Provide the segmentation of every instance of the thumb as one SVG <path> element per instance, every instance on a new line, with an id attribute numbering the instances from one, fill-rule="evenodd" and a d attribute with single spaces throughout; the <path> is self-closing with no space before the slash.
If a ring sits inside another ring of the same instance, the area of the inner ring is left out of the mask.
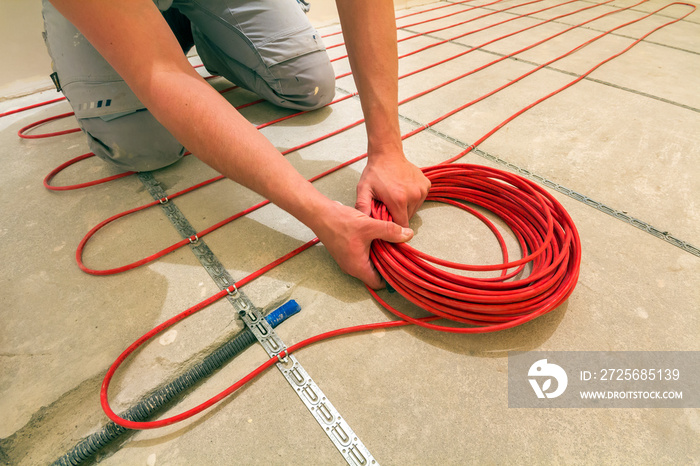
<path id="1" fill-rule="evenodd" d="M 405 228 L 393 222 L 380 220 L 374 220 L 376 229 L 374 238 L 380 239 L 389 242 L 396 243 L 400 243 L 408 241 L 413 237 L 414 233 L 410 228 Z"/>

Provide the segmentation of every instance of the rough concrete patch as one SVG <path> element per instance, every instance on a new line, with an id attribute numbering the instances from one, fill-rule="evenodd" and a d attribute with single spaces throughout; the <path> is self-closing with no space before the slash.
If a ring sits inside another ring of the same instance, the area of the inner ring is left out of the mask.
<path id="1" fill-rule="evenodd" d="M 101 429 L 108 421 L 100 407 L 98 396 L 103 376 L 101 372 L 99 375 L 85 381 L 47 407 L 41 407 L 24 427 L 9 437 L 0 440 L 0 464 L 21 465 L 47 464 L 53 462 L 74 447 L 80 440 Z M 235 329 L 226 335 L 216 339 L 208 346 L 195 353 L 177 368 L 177 373 L 171 374 L 167 380 L 152 389 L 151 393 L 192 368 L 206 356 L 232 338 L 239 330 Z M 128 439 L 130 432 L 127 431 L 83 464 L 98 462 L 114 454 Z M 205 381 L 206 377 L 179 395 L 185 395 Z"/>
<path id="2" fill-rule="evenodd" d="M 5 439 L 1 440 L 0 441 L 0 464 L 6 465 L 10 464 L 8 455 L 5 453 L 3 445 Z"/>
<path id="3" fill-rule="evenodd" d="M 0 460 L 3 464 L 24 465 L 46 464 L 52 462 L 70 448 L 94 426 L 104 422 L 104 418 L 96 396 L 102 380 L 102 374 L 85 381 L 49 405 L 41 408 L 34 414 L 26 425 L 9 437 L 0 440 Z M 81 413 L 80 417 L 75 416 L 76 411 Z"/>

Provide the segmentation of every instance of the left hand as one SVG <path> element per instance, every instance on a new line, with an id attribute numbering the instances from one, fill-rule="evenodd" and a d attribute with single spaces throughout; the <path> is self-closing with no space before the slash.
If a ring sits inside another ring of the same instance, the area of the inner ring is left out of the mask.
<path id="1" fill-rule="evenodd" d="M 393 243 L 409 241 L 413 235 L 413 231 L 408 228 L 404 228 L 395 223 L 371 218 L 356 209 L 332 201 L 328 201 L 322 208 L 317 210 L 310 226 L 343 271 L 359 279 L 373 289 L 379 289 L 383 287 L 383 281 L 370 259 L 370 249 L 373 240 L 378 239 Z"/>
<path id="2" fill-rule="evenodd" d="M 424 201 L 430 188 L 430 182 L 419 168 L 411 163 L 401 154 L 390 154 L 370 154 L 367 165 L 362 174 L 357 187 L 356 209 L 368 215 L 370 214 L 372 200 L 377 199 L 385 204 L 395 223 L 405 227 L 409 227 L 409 221 Z"/>

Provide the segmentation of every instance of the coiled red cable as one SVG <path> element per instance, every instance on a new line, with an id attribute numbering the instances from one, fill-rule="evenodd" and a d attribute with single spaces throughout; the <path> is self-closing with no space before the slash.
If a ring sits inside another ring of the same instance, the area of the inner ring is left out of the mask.
<path id="1" fill-rule="evenodd" d="M 386 308 L 402 319 L 431 329 L 457 333 L 479 333 L 495 331 L 519 325 L 554 309 L 570 296 L 577 282 L 581 257 L 581 244 L 575 225 L 566 211 L 556 199 L 536 184 L 520 176 L 483 166 L 464 164 L 452 164 L 423 168 L 432 185 L 427 200 L 450 204 L 476 216 L 489 227 L 496 236 L 502 249 L 503 263 L 492 265 L 472 265 L 456 263 L 420 252 L 408 244 L 392 244 L 380 240 L 374 241 L 371 250 L 371 258 L 380 273 L 394 289 L 411 302 L 437 316 L 474 327 L 459 327 L 438 325 L 414 319 L 395 309 L 370 290 L 373 296 Z M 509 262 L 505 242 L 492 221 L 465 203 L 477 205 L 495 214 L 503 220 L 517 238 L 523 253 L 523 258 Z M 498 271 L 502 273 L 496 278 L 478 278 L 466 276 L 457 271 Z M 390 221 L 391 217 L 383 204 L 374 203 L 372 217 Z M 526 263 L 532 267 L 524 278 L 515 278 L 524 272 Z"/>

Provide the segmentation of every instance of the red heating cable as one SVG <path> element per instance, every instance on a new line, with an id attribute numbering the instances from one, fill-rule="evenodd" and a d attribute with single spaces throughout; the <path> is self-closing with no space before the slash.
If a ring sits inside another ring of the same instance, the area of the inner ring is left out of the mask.
<path id="1" fill-rule="evenodd" d="M 419 69 L 409 72 L 398 77 L 400 80 L 418 73 L 463 56 L 485 46 L 558 19 L 609 3 L 614 0 L 607 0 L 599 4 L 595 4 L 545 20 L 535 24 L 489 41 L 452 56 Z M 91 152 L 74 158 L 68 161 L 51 171 L 44 180 L 44 186 L 51 190 L 72 190 L 97 185 L 133 174 L 136 172 L 128 172 L 78 184 L 63 186 L 51 186 L 51 180 L 64 169 L 93 155 Z M 580 0 L 569 0 L 565 2 L 514 16 L 505 20 L 482 27 L 426 47 L 398 56 L 399 60 L 437 45 L 500 25 L 515 20 L 575 2 Z M 308 111 L 301 111 L 258 125 L 257 130 L 275 124 L 309 112 Z M 365 119 L 361 119 L 325 136 L 324 139 L 363 123 Z M 329 102 L 328 106 L 335 104 L 355 96 L 357 91 Z M 418 94 L 399 102 L 399 106 L 420 96 L 430 91 Z M 311 142 L 306 143 L 289 149 L 284 153 L 298 150 L 311 144 Z M 431 91 L 471 74 L 467 73 L 430 90 Z M 49 119 L 21 128 L 20 133 L 29 128 L 50 120 Z M 262 99 L 235 108 L 240 109 L 262 102 Z M 351 71 L 337 76 L 335 80 L 351 75 Z M 48 133 L 36 136 L 40 137 L 50 137 L 59 133 Z M 471 72 L 478 71 L 499 61 L 499 59 Z M 223 93 L 236 88 L 235 86 L 219 91 Z M 58 117 L 68 116 L 73 114 L 65 114 Z M 323 139 L 319 138 L 312 142 L 316 142 Z M 618 11 L 612 11 L 606 14 L 611 14 Z M 204 79 L 211 78 L 217 76 L 209 76 Z M 425 33 L 411 36 L 412 38 Z M 203 66 L 198 64 L 195 68 Z M 432 19 L 423 22 L 433 21 Z M 522 49 L 518 53 L 527 49 Z M 505 10 L 497 10 L 500 12 Z"/>
<path id="2" fill-rule="evenodd" d="M 400 246 L 378 241 L 373 242 L 371 256 L 373 263 L 392 286 L 405 297 L 414 302 L 416 294 L 424 299 L 418 304 L 435 315 L 418 319 L 407 316 L 386 303 L 372 290 L 367 288 L 377 301 L 403 320 L 368 324 L 344 328 L 311 337 L 279 353 L 280 359 L 315 342 L 345 334 L 383 328 L 391 328 L 413 324 L 442 331 L 465 333 L 480 333 L 500 330 L 521 324 L 552 310 L 569 297 L 577 281 L 581 256 L 579 236 L 571 219 L 561 205 L 541 187 L 516 175 L 489 168 L 463 164 L 426 167 L 425 172 L 433 184 L 428 200 L 471 202 L 491 210 L 500 215 L 513 230 L 521 245 L 527 245 L 522 259 L 509 262 L 506 246 L 496 227 L 485 216 L 480 218 L 497 234 L 505 263 L 491 266 L 473 266 L 454 264 L 427 256 L 406 245 Z M 278 362 L 278 357 L 271 358 L 234 384 L 205 402 L 180 414 L 156 421 L 134 422 L 121 418 L 112 410 L 108 400 L 109 385 L 116 371 L 131 353 L 160 332 L 234 291 L 233 285 L 156 327 L 128 347 L 110 367 L 102 384 L 100 398 L 103 409 L 110 419 L 121 426 L 132 429 L 147 429 L 163 427 L 186 419 L 214 405 Z M 443 287 L 443 295 L 438 304 L 425 305 L 435 299 L 436 285 L 422 287 L 420 280 L 411 285 L 416 273 L 430 269 L 423 263 L 426 259 L 442 265 L 448 264 L 467 270 L 502 270 L 501 280 L 485 279 L 481 280 L 454 275 L 451 286 Z M 259 275 L 317 243 L 315 239 L 236 283 L 236 289 L 240 289 Z M 525 263 L 533 264 L 528 277 L 510 282 L 504 280 L 512 277 L 507 270 L 523 271 Z M 476 326 L 470 327 L 441 326 L 430 323 L 440 317 Z M 391 220 L 383 206 L 375 203 L 372 214 L 375 218 Z M 391 264 L 392 258 L 411 257 L 402 267 Z M 492 290 L 485 294 L 478 286 Z M 472 290 L 463 283 L 472 283 Z M 495 198 L 498 202 L 487 202 Z"/>
<path id="3" fill-rule="evenodd" d="M 41 102 L 0 113 L 0 118 L 32 109 L 58 102 L 66 100 L 65 96 L 60 97 Z M 396 16 L 396 20 L 408 17 L 422 14 L 441 9 L 463 4 L 474 0 L 459 0 L 451 3 L 414 12 L 401 16 Z M 342 30 L 338 32 L 327 34 L 320 37 L 325 38 L 337 35 L 342 34 Z M 220 77 L 220 76 L 215 75 L 204 76 L 204 80 L 208 80 Z M 194 69 L 204 67 L 204 64 L 193 65 Z M 235 86 L 226 89 L 222 92 L 226 92 L 238 88 Z M 424 21 L 427 22 L 435 19 L 435 18 Z"/>
<path id="4" fill-rule="evenodd" d="M 415 26 L 457 15 L 469 12 L 479 8 L 487 7 L 503 1 L 505 0 L 494 0 L 489 3 L 473 6 L 466 9 L 454 12 L 438 17 L 431 18 L 413 23 L 396 27 L 399 29 Z M 345 42 L 342 42 L 326 46 L 327 51 L 328 50 L 345 45 Z M 410 37 L 401 39 L 398 42 L 422 35 L 427 33 L 420 33 Z M 447 29 L 451 27 L 455 27 L 458 25 L 454 25 L 435 30 L 429 32 L 433 32 L 440 30 Z M 330 61 L 336 61 L 347 57 L 347 55 L 335 58 Z M 544 0 L 530 0 L 530 2 L 538 2 Z M 508 8 L 516 8 L 514 6 Z M 516 6 L 522 6 L 521 4 Z"/>
<path id="5" fill-rule="evenodd" d="M 389 306 L 373 290 L 369 291 L 384 306 L 404 320 L 345 328 L 312 337 L 297 344 L 280 353 L 281 358 L 303 347 L 326 338 L 358 331 L 415 324 L 444 331 L 467 333 L 496 331 L 524 323 L 553 309 L 569 297 L 576 283 L 581 258 L 579 237 L 571 219 L 555 198 L 538 185 L 516 175 L 485 167 L 463 164 L 444 164 L 423 169 L 432 183 L 428 200 L 446 203 L 473 212 L 464 202 L 478 205 L 498 215 L 513 231 L 523 252 L 521 259 L 509 261 L 504 242 L 494 225 L 484 217 L 480 217 L 496 235 L 503 251 L 503 265 L 474 265 L 456 264 L 426 255 L 404 244 L 394 245 L 379 241 L 373 243 L 371 253 L 373 262 L 390 284 L 409 300 L 430 311 L 436 315 L 423 319 L 414 319 Z M 147 429 L 169 425 L 201 412 L 230 394 L 277 362 L 277 358 L 270 359 L 238 382 L 201 405 L 178 415 L 157 421 L 136 423 L 118 417 L 111 409 L 108 402 L 109 383 L 118 366 L 139 346 L 164 329 L 212 303 L 232 290 L 224 290 L 157 327 L 129 347 L 110 368 L 101 388 L 101 402 L 106 413 L 113 421 L 127 428 Z M 671 5 L 686 5 L 693 9 L 685 15 L 661 25 L 643 36 L 621 52 L 600 63 L 574 81 L 526 107 L 487 134 L 481 141 L 521 113 L 582 79 L 598 67 L 623 53 L 658 29 L 681 20 L 694 11 L 695 6 L 684 3 L 674 3 L 657 10 L 654 14 Z M 431 263 L 460 270 L 479 271 L 502 271 L 499 277 L 477 279 L 434 267 Z M 239 288 L 260 274 L 316 243 L 316 239 L 237 283 Z M 473 327 L 438 326 L 429 322 L 440 317 L 467 324 Z M 385 208 L 375 203 L 372 216 L 390 221 Z M 532 265 L 527 277 L 514 279 L 516 274 L 522 273 L 526 263 Z M 473 145 L 458 157 L 473 149 Z"/>
<path id="6" fill-rule="evenodd" d="M 32 123 L 21 128 L 17 133 L 20 138 L 27 139 L 38 139 L 54 137 L 72 133 L 79 132 L 81 128 L 74 128 L 67 130 L 32 135 L 26 134 L 27 131 L 46 123 L 73 116 L 75 112 L 68 112 L 63 114 L 54 116 Z M 0 114 L 1 117 L 13 114 L 66 99 L 63 97 L 20 108 Z M 471 7 L 470 9 L 455 12 L 436 18 L 432 18 L 411 24 L 410 26 L 421 24 L 434 21 L 465 12 L 470 11 L 478 7 Z M 237 110 L 264 102 L 263 98 L 237 107 Z M 218 91 L 222 94 L 239 88 L 239 86 L 235 85 Z M 216 75 L 204 76 L 204 80 L 208 80 L 220 77 Z M 505 0 L 495 0 L 494 2 L 484 5 L 478 6 L 480 7 L 487 6 Z M 339 43 L 328 47 L 328 49 L 344 45 L 344 43 Z M 196 69 L 205 66 L 202 64 L 192 66 Z M 115 178 L 111 177 L 106 181 L 110 181 Z M 419 14 L 425 12 L 417 12 L 413 14 Z M 426 10 L 431 11 L 438 8 Z M 340 57 L 334 60 L 336 60 L 345 57 Z M 537 2 L 543 0 L 533 0 Z M 85 187 L 81 183 L 80 187 Z M 456 2 L 460 4 L 465 2 Z M 422 35 L 418 33 L 416 36 Z M 349 73 L 342 76 L 347 76 Z M 91 183 L 86 186 L 91 186 Z"/>
<path id="7" fill-rule="evenodd" d="M 81 131 L 80 128 L 75 128 L 54 132 L 39 134 L 25 134 L 28 130 L 49 122 L 69 117 L 74 115 L 73 111 L 50 117 L 34 122 L 19 129 L 17 134 L 20 138 L 27 139 L 39 139 L 53 137 L 77 132 Z"/>
<path id="8" fill-rule="evenodd" d="M 61 131 L 30 135 L 25 132 L 46 123 L 72 116 L 75 112 L 70 112 L 50 117 L 27 125 L 18 130 L 18 137 L 26 139 L 41 139 L 79 132 L 81 128 L 75 128 Z M 416 34 L 399 40 L 400 42 L 451 28 L 522 6 L 539 2 L 543 0 L 530 0 L 530 1 L 508 7 L 488 13 L 451 25 Z M 525 13 L 485 27 L 475 31 L 471 31 L 399 57 L 400 59 L 434 46 L 495 26 L 536 13 L 558 7 L 579 0 L 569 0 L 568 2 L 544 8 L 535 12 Z M 490 3 L 476 6 L 439 17 L 429 19 L 398 27 L 397 29 L 423 24 L 495 4 L 505 0 L 496 0 Z M 77 189 L 107 182 L 133 174 L 133 172 L 126 172 L 126 174 L 112 176 L 89 182 L 59 188 L 54 190 L 64 190 Z M 66 98 L 60 98 L 54 100 L 41 103 L 8 112 L 0 116 L 4 116 L 62 100 Z M 49 180 L 62 170 L 56 169 L 49 174 L 45 180 L 44 185 L 49 189 L 53 189 Z M 258 129 L 307 112 L 302 111 L 262 125 Z M 264 102 L 263 98 L 237 107 L 238 110 Z M 66 164 L 62 165 L 63 169 L 88 157 L 80 156 Z M 351 97 L 358 93 L 353 93 L 328 104 L 328 106 Z M 238 88 L 238 86 L 232 86 L 219 91 L 222 94 Z M 350 71 L 335 77 L 335 80 L 351 75 Z M 435 66 L 455 58 L 460 54 L 432 65 Z M 344 45 L 344 42 L 327 47 L 328 49 Z M 344 55 L 331 60 L 332 62 L 348 57 Z M 218 76 L 207 76 L 203 79 L 212 79 Z M 204 66 L 200 64 L 193 67 L 198 68 Z M 594 5 L 590 8 L 600 5 Z"/>
<path id="9" fill-rule="evenodd" d="M 268 204 L 267 200 L 257 204 L 214 225 L 145 258 L 126 265 L 110 269 L 93 269 L 86 266 L 82 260 L 84 248 L 90 238 L 105 225 L 117 219 L 129 214 L 157 204 L 156 202 L 118 214 L 102 222 L 87 233 L 76 251 L 76 260 L 82 270 L 95 275 L 109 275 L 126 271 L 145 264 L 161 257 L 200 238 L 242 216 Z M 584 46 L 622 27 L 642 20 L 674 4 L 669 4 L 653 12 L 623 24 L 601 34 L 559 56 L 488 93 L 463 105 L 432 121 L 402 136 L 404 140 L 415 135 L 434 125 L 448 117 L 470 106 L 532 74 L 536 71 L 580 49 Z M 682 17 L 659 26 L 631 44 L 621 52 L 600 63 L 585 73 L 558 89 L 517 112 L 487 133 L 463 152 L 448 161 L 455 161 L 484 141 L 507 123 L 531 108 L 576 83 L 606 62 L 624 53 L 649 35 L 664 26 L 678 21 L 692 12 Z M 333 168 L 308 180 L 314 181 L 327 174 L 337 170 L 364 158 L 368 154 L 364 154 Z M 288 149 L 283 154 L 298 150 L 346 129 L 342 128 L 329 134 L 295 147 Z M 478 70 L 540 44 L 548 39 L 544 39 L 499 59 L 478 68 Z M 403 103 L 441 87 L 455 80 L 453 79 L 402 101 Z M 613 13 L 609 12 L 582 23 L 585 24 Z M 360 120 L 347 127 L 355 126 L 364 120 Z M 562 31 L 550 37 L 556 37 L 566 31 Z M 473 70 L 461 76 L 472 74 Z"/>
<path id="10" fill-rule="evenodd" d="M 427 200 L 445 203 L 476 213 L 463 202 L 480 206 L 497 215 L 507 224 L 518 240 L 524 253 L 522 258 L 508 263 L 505 247 L 498 233 L 497 237 L 504 253 L 504 263 L 493 265 L 472 265 L 460 264 L 433 257 L 416 250 L 408 244 L 393 244 L 378 240 L 373 243 L 370 257 L 380 273 L 394 289 L 411 302 L 435 315 L 474 327 L 442 326 L 419 321 L 408 316 L 387 304 L 371 289 L 371 294 L 386 308 L 402 319 L 435 330 L 458 333 L 480 333 L 506 329 L 529 321 L 554 309 L 569 297 L 576 284 L 581 256 L 580 240 L 573 222 L 567 212 L 555 198 L 538 185 L 514 174 L 483 166 L 463 164 L 451 164 L 425 168 L 424 172 L 432 184 Z M 478 278 L 466 276 L 455 271 L 497 271 L 502 271 L 500 278 Z M 372 214 L 374 218 L 392 221 L 384 205 L 374 203 Z M 514 279 L 514 273 L 522 273 L 524 264 L 531 264 L 531 269 L 525 277 Z M 495 227 L 485 219 L 481 218 L 494 231 Z M 436 266 L 448 267 L 449 272 Z"/>
<path id="11" fill-rule="evenodd" d="M 65 100 L 67 99 L 64 97 L 60 97 L 38 103 L 15 109 L 1 113 L 0 114 L 0 118 L 14 114 L 23 112 L 31 109 L 36 108 L 54 103 Z"/>

